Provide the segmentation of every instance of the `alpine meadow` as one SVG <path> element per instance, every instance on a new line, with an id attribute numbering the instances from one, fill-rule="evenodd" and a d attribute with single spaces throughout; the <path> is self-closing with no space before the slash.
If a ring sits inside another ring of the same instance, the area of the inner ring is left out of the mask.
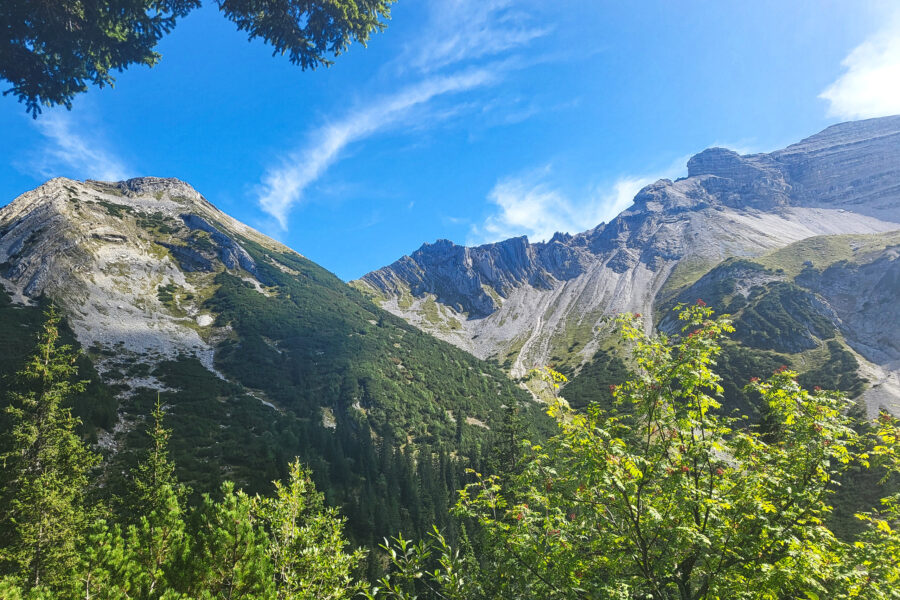
<path id="1" fill-rule="evenodd" d="M 0 5 L 0 558 L 0 600 L 900 600 L 900 100 L 900 11 L 881 2 L 735 4 L 510 0 L 11 0 Z"/>

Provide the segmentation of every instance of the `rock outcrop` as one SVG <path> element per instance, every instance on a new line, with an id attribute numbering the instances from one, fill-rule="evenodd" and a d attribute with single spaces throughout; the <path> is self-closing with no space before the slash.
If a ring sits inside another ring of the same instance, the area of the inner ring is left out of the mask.
<path id="1" fill-rule="evenodd" d="M 355 285 L 373 294 L 383 307 L 414 324 L 481 357 L 503 361 L 516 377 L 533 366 L 566 361 L 576 367 L 593 355 L 598 343 L 597 331 L 615 313 L 630 311 L 644 313 L 649 328 L 657 299 L 728 257 L 753 257 L 812 236 L 851 233 L 877 233 L 900 228 L 900 116 L 836 125 L 787 148 L 768 154 L 743 155 L 718 147 L 701 152 L 688 161 L 688 177 L 676 181 L 660 180 L 637 193 L 632 206 L 610 222 L 576 235 L 558 234 L 547 243 L 531 243 L 523 237 L 467 249 L 444 240 L 428 245 L 388 266 L 363 276 Z"/>
<path id="2" fill-rule="evenodd" d="M 63 308 L 82 347 L 108 350 L 117 356 L 154 357 L 155 361 L 184 354 L 197 357 L 207 368 L 213 369 L 212 328 L 201 307 L 205 291 L 217 271 L 224 269 L 239 273 L 260 288 L 268 283 L 259 274 L 254 261 L 235 238 L 238 234 L 270 247 L 275 243 L 219 211 L 188 184 L 175 179 L 145 177 L 114 183 L 55 178 L 0 209 L 0 282 L 15 301 L 29 304 L 46 295 Z"/>

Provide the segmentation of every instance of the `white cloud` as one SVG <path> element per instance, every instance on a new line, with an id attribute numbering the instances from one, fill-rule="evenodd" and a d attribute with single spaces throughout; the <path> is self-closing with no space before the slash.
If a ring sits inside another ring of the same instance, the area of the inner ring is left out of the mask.
<path id="1" fill-rule="evenodd" d="M 828 115 L 845 119 L 867 118 L 891 115 L 900 113 L 900 11 L 887 20 L 887 25 L 854 49 L 841 63 L 847 70 L 819 96 L 829 102 Z"/>
<path id="2" fill-rule="evenodd" d="M 313 131 L 306 143 L 266 170 L 256 191 L 259 206 L 276 220 L 282 229 L 287 229 L 289 210 L 303 200 L 306 190 L 340 159 L 347 147 L 403 123 L 406 135 L 414 135 L 466 113 L 478 113 L 484 105 L 484 99 L 471 97 L 439 105 L 434 99 L 495 84 L 509 71 L 524 68 L 540 59 L 504 55 L 546 34 L 550 30 L 532 26 L 530 17 L 512 0 L 432 0 L 428 6 L 429 16 L 419 39 L 400 54 L 399 63 L 403 66 L 392 74 L 407 83 L 393 85 L 393 89 L 399 89 L 352 111 L 343 118 Z M 516 123 L 538 112 L 535 106 L 524 112 L 520 111 L 509 116 Z"/>
<path id="3" fill-rule="evenodd" d="M 573 200 L 546 182 L 551 167 L 544 167 L 531 173 L 502 179 L 498 181 L 488 195 L 488 200 L 497 207 L 495 212 L 489 216 L 482 225 L 472 227 L 467 243 L 471 245 L 494 242 L 526 234 L 531 242 L 548 240 L 557 232 L 576 233 L 590 229 L 613 218 L 633 203 L 633 198 L 640 189 L 662 177 L 669 176 L 669 173 L 651 176 L 622 176 L 609 185 L 596 188 L 580 200 Z"/>
<path id="4" fill-rule="evenodd" d="M 423 36 L 417 42 L 408 47 L 404 62 L 423 72 L 434 71 L 461 62 L 499 54 L 527 44 L 549 32 L 548 28 L 531 26 L 529 15 L 514 6 L 513 0 L 434 0 L 429 4 L 430 14 Z"/>
<path id="5" fill-rule="evenodd" d="M 269 168 L 262 178 L 262 183 L 257 191 L 259 204 L 263 210 L 277 219 L 282 228 L 287 228 L 287 215 L 292 207 L 303 199 L 304 190 L 340 158 L 341 153 L 349 144 L 360 141 L 394 125 L 406 118 L 412 110 L 439 96 L 468 90 L 491 83 L 495 78 L 488 69 L 475 69 L 451 75 L 430 78 L 405 88 L 352 112 L 340 120 L 324 127 L 314 133 L 309 144 L 294 152 L 278 166 Z"/>
<path id="6" fill-rule="evenodd" d="M 94 179 L 108 181 L 116 181 L 128 178 L 129 170 L 121 159 L 117 157 L 95 133 L 88 132 L 86 127 L 76 121 L 72 113 L 60 111 L 45 111 L 33 124 L 49 143 L 40 149 L 35 158 L 26 165 L 26 169 L 47 178 L 65 175 L 80 179 Z"/>

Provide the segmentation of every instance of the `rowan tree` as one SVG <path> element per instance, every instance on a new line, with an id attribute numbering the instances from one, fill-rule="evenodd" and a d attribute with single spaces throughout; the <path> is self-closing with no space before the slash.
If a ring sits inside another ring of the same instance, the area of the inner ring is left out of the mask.
<path id="1" fill-rule="evenodd" d="M 893 471 L 899 470 L 896 421 L 884 416 L 874 444 L 852 428 L 848 400 L 836 392 L 802 390 L 793 371 L 781 368 L 765 381 L 756 379 L 749 383 L 764 403 L 768 417 L 764 428 L 757 428 L 746 419 L 724 415 L 716 398 L 722 391 L 714 368 L 722 337 L 733 330 L 727 317 L 715 318 L 702 302 L 680 310 L 685 327 L 679 336 L 648 335 L 639 320 L 630 315 L 619 319 L 624 339 L 632 345 L 632 375 L 627 382 L 612 389 L 616 404 L 606 411 L 596 405 L 574 412 L 561 397 L 549 408 L 561 431 L 544 446 L 532 446 L 524 471 L 513 479 L 480 475 L 461 492 L 457 513 L 480 524 L 476 561 L 440 542 L 413 544 L 399 539 L 388 545 L 394 569 L 374 592 L 372 597 L 622 599 L 663 600 L 821 598 L 897 598 L 900 501 L 895 496 L 885 499 L 878 511 L 859 515 L 868 525 L 858 540 L 839 540 L 828 527 L 829 500 L 840 475 L 854 462 L 866 466 L 871 455 L 881 457 Z"/>

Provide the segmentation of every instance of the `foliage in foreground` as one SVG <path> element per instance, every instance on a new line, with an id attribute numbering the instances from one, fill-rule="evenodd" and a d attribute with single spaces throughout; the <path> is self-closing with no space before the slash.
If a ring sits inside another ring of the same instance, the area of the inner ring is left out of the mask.
<path id="1" fill-rule="evenodd" d="M 715 319 L 701 302 L 680 312 L 686 325 L 680 337 L 647 336 L 634 317 L 620 319 L 624 337 L 632 343 L 636 370 L 630 381 L 612 390 L 618 405 L 606 413 L 595 405 L 579 414 L 560 398 L 551 409 L 561 430 L 545 447 L 531 446 L 520 475 L 510 480 L 485 475 L 462 491 L 456 511 L 480 523 L 478 557 L 449 548 L 438 535 L 431 543 L 415 545 L 398 538 L 391 549 L 396 572 L 381 582 L 386 597 L 406 599 L 424 595 L 445 598 L 578 598 L 667 599 L 900 598 L 900 496 L 883 499 L 880 512 L 858 515 L 867 525 L 857 540 L 843 542 L 825 525 L 836 480 L 851 464 L 877 459 L 898 470 L 897 422 L 884 414 L 871 438 L 856 433 L 846 412 L 849 404 L 839 393 L 802 390 L 794 372 L 781 368 L 767 381 L 750 382 L 762 398 L 765 417 L 759 428 L 720 414 L 715 396 L 722 392 L 713 370 L 722 337 L 733 329 L 726 318 Z"/>
<path id="2" fill-rule="evenodd" d="M 344 520 L 324 505 L 322 495 L 315 491 L 309 471 L 294 460 L 285 483 L 276 483 L 273 497 L 249 496 L 229 482 L 222 483 L 218 501 L 205 494 L 200 505 L 189 509 L 184 502 L 188 491 L 177 480 L 168 453 L 169 431 L 162 426 L 163 408 L 158 402 L 153 414 L 150 449 L 132 474 L 128 497 L 116 499 L 123 504 L 118 520 L 100 502 L 91 502 L 87 475 L 98 460 L 74 433 L 77 423 L 65 401 L 83 385 L 74 382 L 76 353 L 58 342 L 59 315 L 51 309 L 34 355 L 19 375 L 21 390 L 10 394 L 9 425 L 3 440 L 3 482 L 0 520 L 0 598 L 85 598 L 108 599 L 159 598 L 209 598 L 337 599 L 353 597 L 361 585 L 352 575 L 365 554 L 361 551 L 345 552 Z"/>
<path id="3" fill-rule="evenodd" d="M 132 474 L 129 496 L 121 499 L 123 519 L 90 498 L 87 475 L 97 460 L 73 434 L 76 423 L 64 401 L 81 385 L 72 382 L 75 354 L 57 341 L 58 316 L 51 312 L 35 354 L 20 375 L 22 388 L 12 395 L 3 448 L 3 502 L 0 513 L 0 597 L 17 599 L 68 598 L 129 599 L 133 598 L 340 599 L 361 596 L 369 600 L 543 598 L 574 599 L 673 599 L 900 598 L 900 494 L 883 499 L 877 509 L 857 516 L 865 527 L 854 540 L 840 540 L 826 525 L 836 479 L 851 465 L 878 461 L 890 471 L 900 472 L 900 423 L 884 414 L 870 433 L 853 430 L 846 399 L 838 393 L 802 390 L 790 370 L 780 369 L 767 381 L 750 382 L 765 404 L 762 425 L 754 426 L 719 414 L 719 378 L 712 370 L 722 337 L 732 330 L 727 318 L 712 319 L 712 311 L 699 304 L 680 313 L 686 325 L 680 337 L 647 336 L 632 316 L 621 319 L 624 337 L 632 343 L 636 370 L 630 381 L 612 390 L 618 406 L 607 412 L 595 405 L 576 413 L 560 398 L 550 407 L 561 431 L 544 447 L 524 443 L 520 453 L 513 448 L 516 426 L 510 419 L 510 442 L 501 453 L 502 475 L 482 476 L 461 491 L 456 513 L 475 528 L 454 547 L 436 527 L 429 539 L 415 543 L 399 537 L 384 546 L 389 572 L 371 588 L 354 576 L 364 553 L 346 551 L 342 520 L 314 489 L 307 469 L 293 461 L 288 479 L 269 497 L 251 496 L 224 482 L 218 500 L 206 495 L 198 506 L 189 509 L 167 452 L 169 432 L 162 426 L 163 408 L 156 404 L 149 451 Z M 549 370 L 554 386 L 565 378 Z"/>
<path id="4" fill-rule="evenodd" d="M 84 527 L 88 518 L 83 509 L 88 482 L 88 472 L 98 461 L 75 433 L 76 420 L 65 403 L 74 394 L 83 390 L 86 382 L 71 382 L 77 372 L 76 355 L 69 345 L 60 345 L 57 312 L 51 308 L 34 353 L 18 376 L 19 388 L 11 393 L 7 414 L 8 430 L 3 432 L 4 436 L 0 460 L 3 466 L 0 493 L 0 531 L 5 542 L 0 550 L 0 564 L 9 565 L 31 586 L 58 585 L 79 560 L 75 543 L 78 534 Z"/>
<path id="5" fill-rule="evenodd" d="M 55 0 L 51 2 L 37 2 L 30 0 L 4 0 L 0 5 L 0 77 L 13 85 L 2 93 L 15 95 L 35 118 L 43 106 L 63 105 L 70 109 L 75 96 L 88 90 L 88 83 L 101 87 L 114 84 L 113 70 L 121 71 L 135 63 L 153 67 L 161 57 L 154 49 L 158 42 L 175 27 L 177 21 L 201 6 L 201 0 Z M 274 48 L 273 54 L 287 54 L 291 62 L 305 70 L 333 64 L 332 56 L 341 55 L 354 40 L 365 45 L 371 34 L 385 28 L 383 20 L 389 17 L 391 0 L 216 0 L 219 10 L 252 40 L 259 38 Z"/>

